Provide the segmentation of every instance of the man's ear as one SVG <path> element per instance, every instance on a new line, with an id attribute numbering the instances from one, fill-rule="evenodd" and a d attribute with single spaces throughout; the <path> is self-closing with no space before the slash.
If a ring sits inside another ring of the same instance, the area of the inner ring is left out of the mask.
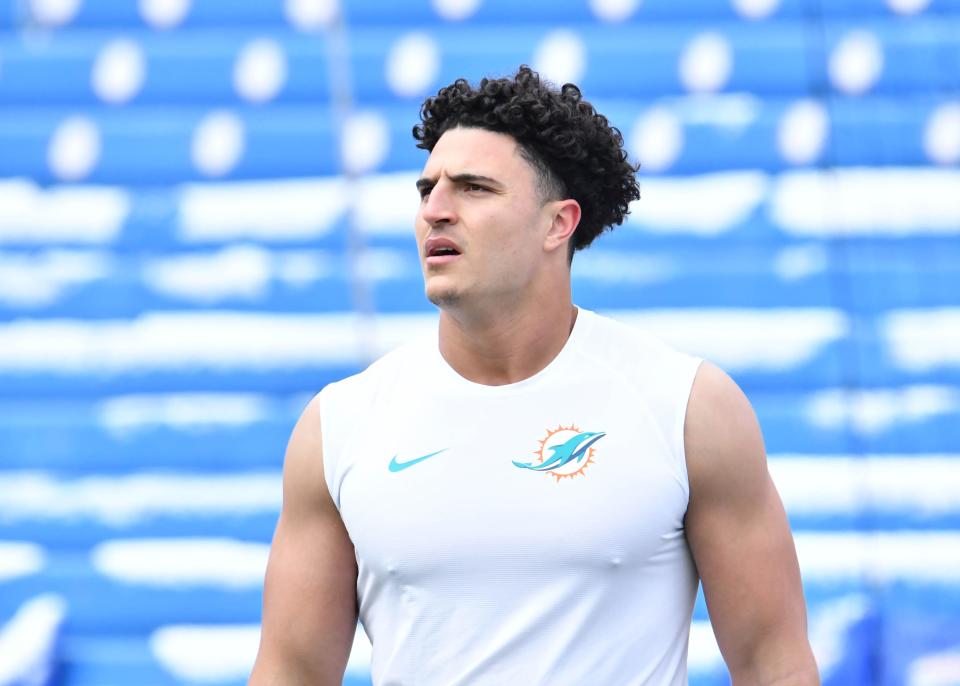
<path id="1" fill-rule="evenodd" d="M 566 246 L 571 239 L 580 221 L 581 211 L 578 201 L 571 199 L 550 202 L 552 222 L 544 240 L 544 249 L 549 252 L 562 248 L 566 251 Z"/>

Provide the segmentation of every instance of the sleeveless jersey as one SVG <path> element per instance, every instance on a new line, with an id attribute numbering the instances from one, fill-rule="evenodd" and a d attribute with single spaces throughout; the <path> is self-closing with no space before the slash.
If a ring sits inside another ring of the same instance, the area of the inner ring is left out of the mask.
<path id="1" fill-rule="evenodd" d="M 690 623 L 698 580 L 683 530 L 689 492 L 682 439 L 687 400 L 700 360 L 675 351 L 646 334 L 581 308 L 572 332 L 559 355 L 540 373 L 517 383 L 494 387 L 473 383 L 458 375 L 440 355 L 436 337 L 395 350 L 357 375 L 327 386 L 320 394 L 325 479 L 357 553 L 359 618 L 373 645 L 371 670 L 375 686 L 590 685 L 686 685 L 686 660 Z"/>

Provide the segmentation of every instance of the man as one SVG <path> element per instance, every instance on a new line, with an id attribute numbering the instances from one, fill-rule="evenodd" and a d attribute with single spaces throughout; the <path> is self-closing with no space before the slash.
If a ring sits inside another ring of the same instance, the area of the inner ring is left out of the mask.
<path id="1" fill-rule="evenodd" d="M 428 298 L 440 308 L 439 335 L 389 354 L 358 375 L 329 386 L 310 403 L 294 429 L 285 461 L 284 501 L 266 572 L 261 645 L 250 684 L 340 684 L 358 616 L 373 644 L 373 684 L 685 685 L 689 626 L 699 575 L 722 653 L 736 686 L 817 684 L 818 677 L 806 636 L 805 609 L 795 551 L 782 505 L 768 474 L 760 431 L 748 402 L 734 383 L 715 366 L 672 350 L 649 336 L 572 305 L 569 260 L 605 228 L 620 223 L 639 190 L 620 135 L 570 84 L 554 91 L 525 66 L 512 79 L 484 80 L 477 89 L 460 79 L 425 102 L 414 136 L 430 154 L 417 185 L 422 197 L 415 228 Z"/>

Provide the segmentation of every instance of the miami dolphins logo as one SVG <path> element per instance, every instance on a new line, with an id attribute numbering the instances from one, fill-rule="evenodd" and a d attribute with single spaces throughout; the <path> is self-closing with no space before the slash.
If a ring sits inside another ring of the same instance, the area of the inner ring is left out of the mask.
<path id="1" fill-rule="evenodd" d="M 587 467 L 592 464 L 595 451 L 593 445 L 604 436 L 606 432 L 583 432 L 575 425 L 561 426 L 552 430 L 548 429 L 546 437 L 539 442 L 539 448 L 533 452 L 537 459 L 530 462 L 513 461 L 514 465 L 520 468 L 547 473 L 554 477 L 558 483 L 565 478 L 572 478 L 584 473 Z"/>

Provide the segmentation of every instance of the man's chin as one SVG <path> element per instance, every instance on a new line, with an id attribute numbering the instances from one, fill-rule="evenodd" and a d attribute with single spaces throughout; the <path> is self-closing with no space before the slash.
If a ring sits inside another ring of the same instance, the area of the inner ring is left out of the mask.
<path id="1" fill-rule="evenodd" d="M 450 289 L 444 289 L 436 288 L 434 289 L 426 288 L 426 296 L 429 301 L 439 308 L 449 308 L 455 306 L 462 301 L 461 294 L 457 291 Z"/>

